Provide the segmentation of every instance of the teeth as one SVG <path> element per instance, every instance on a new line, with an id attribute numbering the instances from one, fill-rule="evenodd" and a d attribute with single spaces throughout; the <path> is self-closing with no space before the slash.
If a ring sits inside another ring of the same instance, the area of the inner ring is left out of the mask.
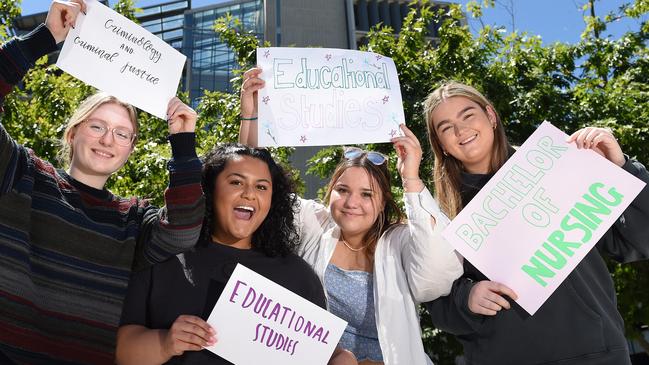
<path id="1" fill-rule="evenodd" d="M 254 212 L 254 208 L 247 206 L 236 206 L 235 209 L 239 209 L 246 210 L 252 212 Z"/>
<path id="2" fill-rule="evenodd" d="M 112 157 L 112 155 L 111 154 L 96 150 L 93 151 L 97 154 L 108 158 Z"/>
<path id="3" fill-rule="evenodd" d="M 478 136 L 476 135 L 474 135 L 472 136 L 461 142 L 460 141 L 460 145 L 463 145 L 473 140 Z"/>

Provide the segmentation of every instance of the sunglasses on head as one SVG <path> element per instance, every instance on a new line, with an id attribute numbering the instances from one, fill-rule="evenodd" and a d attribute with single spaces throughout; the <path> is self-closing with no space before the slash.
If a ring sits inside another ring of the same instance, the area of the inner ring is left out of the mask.
<path id="1" fill-rule="evenodd" d="M 346 147 L 343 154 L 344 158 L 348 160 L 352 160 L 360 157 L 366 155 L 368 160 L 375 165 L 380 165 L 384 164 L 387 160 L 387 156 L 381 153 L 373 151 L 368 151 L 355 147 Z"/>

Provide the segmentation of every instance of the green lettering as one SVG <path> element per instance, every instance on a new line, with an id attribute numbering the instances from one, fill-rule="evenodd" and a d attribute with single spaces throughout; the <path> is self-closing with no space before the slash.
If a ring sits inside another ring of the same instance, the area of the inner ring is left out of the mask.
<path id="1" fill-rule="evenodd" d="M 543 277 L 547 278 L 551 278 L 555 276 L 555 273 L 540 262 L 535 256 L 530 259 L 530 264 L 534 266 L 524 265 L 522 266 L 522 270 L 533 279 L 543 287 L 547 286 L 547 283 L 542 279 Z"/>
<path id="2" fill-rule="evenodd" d="M 564 233 L 560 230 L 556 230 L 551 233 L 547 240 L 567 256 L 572 257 L 575 252 L 570 248 L 579 248 L 583 244 L 576 242 L 569 242 L 565 241 L 565 237 Z"/>
<path id="3" fill-rule="evenodd" d="M 590 240 L 592 236 L 592 231 L 586 226 L 580 223 L 568 224 L 568 222 L 572 216 L 568 214 L 562 219 L 560 227 L 564 231 L 569 231 L 577 229 L 582 230 L 584 234 L 581 240 L 584 243 Z"/>
<path id="4" fill-rule="evenodd" d="M 541 259 L 547 264 L 558 270 L 563 268 L 567 262 L 566 258 L 558 252 L 555 248 L 551 246 L 546 242 L 541 246 L 549 253 L 555 258 L 552 259 L 549 257 L 542 251 L 540 249 L 536 251 L 535 255 Z"/>
<path id="5" fill-rule="evenodd" d="M 585 215 L 592 221 L 597 224 L 601 223 L 603 220 L 594 214 L 609 215 L 612 211 L 607 207 L 600 201 L 596 200 L 592 197 L 585 193 L 582 197 L 593 205 L 591 206 L 578 201 L 575 205 L 575 208 Z"/>
<path id="6" fill-rule="evenodd" d="M 609 189 L 608 192 L 613 199 L 610 201 L 604 198 L 597 190 L 605 185 L 599 182 L 591 185 L 589 191 L 594 197 L 598 199 L 605 204 L 611 206 L 615 206 L 619 205 L 624 197 L 623 195 L 616 191 L 616 189 L 614 188 Z"/>

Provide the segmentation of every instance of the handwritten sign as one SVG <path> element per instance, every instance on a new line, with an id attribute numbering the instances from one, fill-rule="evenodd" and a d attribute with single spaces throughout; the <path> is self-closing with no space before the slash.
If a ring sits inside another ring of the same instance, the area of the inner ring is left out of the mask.
<path id="1" fill-rule="evenodd" d="M 218 342 L 207 349 L 229 361 L 238 365 L 277 364 L 326 364 L 331 356 L 346 326 L 346 322 L 307 300 L 247 268 L 238 264 L 207 321 L 218 331 Z"/>
<path id="2" fill-rule="evenodd" d="M 69 32 L 58 60 L 57 66 L 84 82 L 93 86 L 160 118 L 166 119 L 167 103 L 175 96 L 186 57 L 160 39 L 143 28 L 95 0 L 86 0 L 87 8 L 87 15 L 79 14 L 76 23 L 76 27 Z"/>
<path id="3" fill-rule="evenodd" d="M 443 232 L 443 236 L 467 259 L 490 279 L 507 285 L 519 295 L 518 303 L 533 315 L 585 256 L 645 186 L 643 182 L 591 150 L 578 150 L 576 146 L 565 142 L 567 135 L 545 121 L 480 191 Z"/>
<path id="4" fill-rule="evenodd" d="M 265 80 L 265 87 L 258 93 L 259 105 L 258 142 L 260 146 L 302 146 L 388 142 L 391 138 L 400 134 L 399 124 L 405 123 L 397 71 L 394 63 L 390 58 L 374 53 L 349 50 L 317 48 L 258 48 L 257 53 L 257 63 L 263 70 L 261 78 Z"/>

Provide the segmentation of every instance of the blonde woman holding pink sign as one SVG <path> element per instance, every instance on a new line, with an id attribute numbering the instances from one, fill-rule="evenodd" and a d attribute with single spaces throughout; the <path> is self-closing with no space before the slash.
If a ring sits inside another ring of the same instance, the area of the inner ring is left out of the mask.
<path id="1" fill-rule="evenodd" d="M 624 325 L 616 305 L 615 290 L 609 273 L 600 253 L 605 253 L 621 263 L 649 258 L 649 189 L 647 185 L 597 244 L 597 249 L 590 252 L 532 317 L 515 302 L 516 293 L 502 284 L 490 281 L 468 261 L 464 262 L 465 274 L 454 283 L 451 294 L 425 304 L 436 327 L 456 335 L 463 345 L 466 364 L 474 365 L 509 364 L 515 365 L 538 364 L 587 365 L 630 364 L 627 342 L 624 336 Z M 493 105 L 473 87 L 449 81 L 430 93 L 425 103 L 425 113 L 431 146 L 435 157 L 434 176 L 436 195 L 444 211 L 451 217 L 455 217 L 469 202 L 514 152 L 507 140 L 503 125 Z M 581 148 L 592 149 L 626 171 L 644 181 L 649 183 L 649 174 L 643 165 L 625 156 L 613 134 L 608 129 L 588 127 L 577 131 L 567 140 Z M 578 224 L 572 223 L 574 229 L 588 229 Z"/>
<path id="2" fill-rule="evenodd" d="M 353 352 L 361 364 L 397 364 L 420 365 L 433 364 L 423 349 L 417 304 L 429 300 L 448 294 L 452 281 L 461 275 L 461 264 L 452 247 L 438 234 L 448 221 L 418 176 L 422 152 L 418 140 L 408 128 L 401 125 L 404 136 L 392 139 L 398 157 L 397 168 L 402 179 L 408 222 L 404 223 L 402 214 L 392 194 L 387 157 L 377 152 L 347 147 L 329 183 L 324 205 L 317 201 L 300 199 L 296 207 L 300 240 L 298 252 L 316 271 L 326 290 L 328 310 L 349 323 L 339 345 Z M 245 72 L 241 95 L 241 123 L 240 138 L 243 143 L 257 145 L 257 92 L 265 83 L 258 77 L 262 70 L 257 68 Z"/>

